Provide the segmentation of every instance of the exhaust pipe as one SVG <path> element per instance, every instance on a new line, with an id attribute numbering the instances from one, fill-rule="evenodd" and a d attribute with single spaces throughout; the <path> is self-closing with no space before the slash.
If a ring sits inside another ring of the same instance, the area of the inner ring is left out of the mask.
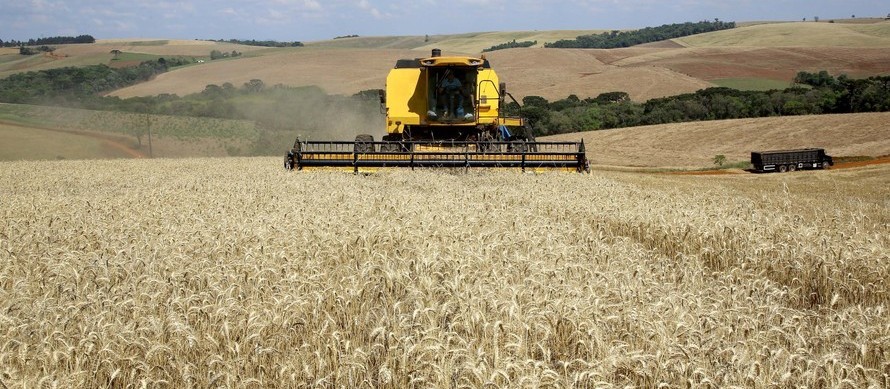
<path id="1" fill-rule="evenodd" d="M 440 57 L 441 55 L 441 49 L 435 48 L 433 48 L 431 53 L 431 57 Z"/>

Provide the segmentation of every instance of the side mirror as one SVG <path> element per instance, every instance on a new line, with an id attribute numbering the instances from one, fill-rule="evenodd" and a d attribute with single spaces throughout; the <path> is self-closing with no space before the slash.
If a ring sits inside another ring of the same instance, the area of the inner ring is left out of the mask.
<path id="1" fill-rule="evenodd" d="M 386 100 L 385 92 L 383 89 L 379 89 L 378 92 L 378 93 L 380 104 L 385 104 Z"/>
<path id="2" fill-rule="evenodd" d="M 499 100 L 502 105 L 505 101 L 505 99 L 507 94 L 506 83 L 502 81 L 499 85 Z"/>

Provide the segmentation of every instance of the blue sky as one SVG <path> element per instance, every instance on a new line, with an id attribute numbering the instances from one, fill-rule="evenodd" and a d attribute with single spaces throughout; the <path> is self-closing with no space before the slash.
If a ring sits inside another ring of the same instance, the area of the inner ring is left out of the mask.
<path id="1" fill-rule="evenodd" d="M 353 34 L 364 36 L 445 34 L 490 31 L 580 29 L 626 29 L 689 21 L 721 19 L 727 21 L 782 20 L 821 19 L 886 16 L 890 11 L 888 0 L 683 0 L 667 1 L 645 0 L 395 0 L 280 0 L 232 1 L 202 0 L 185 2 L 132 0 L 128 1 L 93 0 L 1 0 L 3 11 L 0 15 L 0 40 L 88 34 L 101 38 L 244 39 L 291 41 L 312 41 Z"/>

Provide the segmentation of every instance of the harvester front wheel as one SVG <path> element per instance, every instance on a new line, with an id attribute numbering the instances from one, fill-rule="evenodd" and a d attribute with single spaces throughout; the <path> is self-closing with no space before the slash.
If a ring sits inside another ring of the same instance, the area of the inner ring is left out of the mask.
<path id="1" fill-rule="evenodd" d="M 359 153 L 374 152 L 374 139 L 372 135 L 366 134 L 359 134 L 355 138 L 354 152 Z"/>
<path id="2" fill-rule="evenodd" d="M 382 142 L 383 141 L 387 143 L 382 144 L 380 148 L 380 152 L 394 152 L 396 153 L 402 151 L 403 146 L 400 142 L 401 138 L 400 136 L 387 135 L 382 138 Z"/>

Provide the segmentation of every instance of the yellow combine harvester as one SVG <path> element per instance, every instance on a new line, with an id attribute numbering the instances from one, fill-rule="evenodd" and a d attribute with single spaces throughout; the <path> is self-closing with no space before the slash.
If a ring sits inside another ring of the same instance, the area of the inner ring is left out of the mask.
<path id="1" fill-rule="evenodd" d="M 408 168 L 508 168 L 526 171 L 545 171 L 558 170 L 578 172 L 590 171 L 583 142 L 536 142 L 530 130 L 525 127 L 521 117 L 507 117 L 503 110 L 507 97 L 515 102 L 486 59 L 460 56 L 444 57 L 438 49 L 434 49 L 430 58 L 400 59 L 388 74 L 385 91 L 380 90 L 380 102 L 385 111 L 387 134 L 375 143 L 373 136 L 365 134 L 356 136 L 355 141 L 302 141 L 298 139 L 285 157 L 284 165 L 288 169 L 308 170 L 315 169 L 340 169 L 358 172 L 372 172 L 381 168 L 397 167 Z"/>

